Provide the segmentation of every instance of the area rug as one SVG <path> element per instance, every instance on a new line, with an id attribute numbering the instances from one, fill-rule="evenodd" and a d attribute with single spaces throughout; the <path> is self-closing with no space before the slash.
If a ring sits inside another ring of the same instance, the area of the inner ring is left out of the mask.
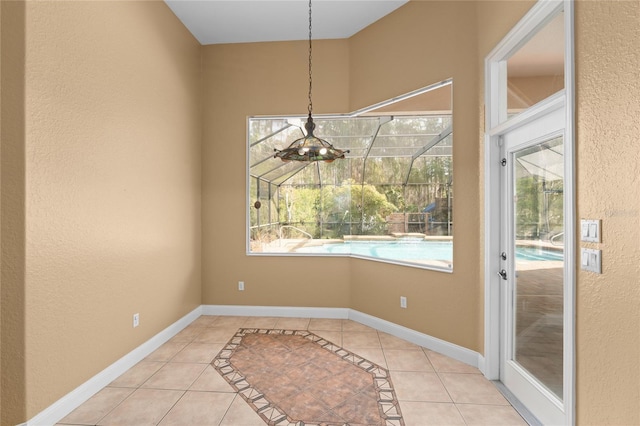
<path id="1" fill-rule="evenodd" d="M 214 367 L 268 425 L 283 426 L 405 426 L 389 373 L 386 369 L 317 335 L 305 330 L 290 330 L 244 328 L 239 330 L 211 363 Z"/>

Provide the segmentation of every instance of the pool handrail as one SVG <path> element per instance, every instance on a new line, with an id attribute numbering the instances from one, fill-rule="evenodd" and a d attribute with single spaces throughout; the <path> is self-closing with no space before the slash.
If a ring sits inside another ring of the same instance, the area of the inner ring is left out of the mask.
<path id="1" fill-rule="evenodd" d="M 561 232 L 551 237 L 549 240 L 550 243 L 555 246 L 560 246 L 560 245 L 564 246 L 564 242 L 561 243 L 563 244 L 557 244 L 553 241 L 556 239 L 564 235 L 564 232 Z"/>

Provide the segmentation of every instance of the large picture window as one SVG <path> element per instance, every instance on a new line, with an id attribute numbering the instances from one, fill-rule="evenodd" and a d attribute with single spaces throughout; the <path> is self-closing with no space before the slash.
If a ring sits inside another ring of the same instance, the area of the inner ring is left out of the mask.
<path id="1" fill-rule="evenodd" d="M 354 256 L 451 271 L 453 263 L 453 148 L 451 81 L 446 81 L 371 108 L 366 111 L 347 116 L 315 117 L 316 134 L 332 143 L 335 147 L 349 151 L 345 158 L 329 162 L 284 162 L 274 156 L 274 149 L 283 149 L 302 135 L 305 117 L 253 117 L 248 119 L 248 250 L 249 254 L 278 255 Z"/>

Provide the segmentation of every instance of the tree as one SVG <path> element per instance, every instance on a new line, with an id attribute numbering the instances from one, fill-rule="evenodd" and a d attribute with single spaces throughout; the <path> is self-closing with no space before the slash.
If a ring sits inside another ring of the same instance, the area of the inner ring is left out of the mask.
<path id="1" fill-rule="evenodd" d="M 351 232 L 361 234 L 379 234 L 384 233 L 386 222 L 385 217 L 398 210 L 396 206 L 388 201 L 386 195 L 380 192 L 374 185 L 366 184 L 362 185 L 358 184 L 352 180 L 348 180 L 338 187 L 326 188 L 325 193 L 330 196 L 326 197 L 329 217 L 334 217 L 343 215 L 343 222 L 347 221 L 356 227 L 351 226 Z"/>

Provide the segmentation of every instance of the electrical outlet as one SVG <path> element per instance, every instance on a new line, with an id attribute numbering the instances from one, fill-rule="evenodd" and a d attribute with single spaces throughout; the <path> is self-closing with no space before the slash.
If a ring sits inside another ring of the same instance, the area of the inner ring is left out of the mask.
<path id="1" fill-rule="evenodd" d="M 245 289 L 245 283 L 243 281 L 239 281 L 238 284 L 238 290 L 240 291 L 244 291 Z"/>
<path id="2" fill-rule="evenodd" d="M 400 299 L 400 307 L 403 308 L 407 308 L 407 298 L 405 296 L 401 296 Z"/>
<path id="3" fill-rule="evenodd" d="M 135 313 L 133 316 L 133 326 L 134 328 L 139 326 L 140 317 L 139 313 Z"/>

